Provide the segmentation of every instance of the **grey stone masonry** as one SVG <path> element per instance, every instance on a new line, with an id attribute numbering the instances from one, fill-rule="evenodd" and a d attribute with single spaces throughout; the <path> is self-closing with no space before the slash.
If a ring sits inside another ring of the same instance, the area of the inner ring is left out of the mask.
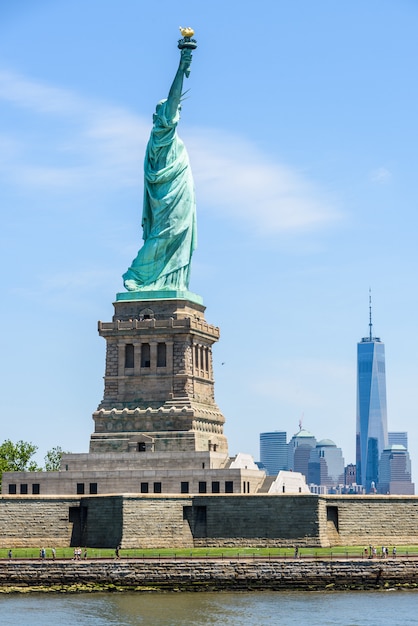
<path id="1" fill-rule="evenodd" d="M 359 545 L 363 544 L 367 546 L 371 544 L 377 546 L 387 545 L 388 541 L 394 545 L 418 544 L 418 498 L 414 496 L 402 496 L 392 495 L 388 496 L 372 495 L 351 497 L 347 495 L 337 497 L 331 495 L 320 499 L 319 516 L 319 523 L 323 533 L 322 541 L 323 545 L 351 545 L 355 542 Z"/>
<path id="2" fill-rule="evenodd" d="M 194 452 L 166 453 L 159 452 L 66 454 L 62 458 L 61 472 L 4 472 L 2 488 L 3 493 L 31 496 L 35 493 L 42 496 L 65 495 L 132 493 L 166 494 L 195 493 L 241 493 L 244 486 L 247 493 L 257 493 L 265 478 L 265 473 L 258 470 L 242 468 L 228 468 L 229 458 L 217 452 Z"/>
<path id="3" fill-rule="evenodd" d="M 63 547 L 71 545 L 74 535 L 74 526 L 73 511 L 79 511 L 80 505 L 80 498 L 47 497 L 41 498 L 31 496 L 24 498 L 18 497 L 1 497 L 0 502 L 0 547 L 26 547 L 41 546 Z M 79 519 L 77 513 L 77 524 Z"/>
<path id="4" fill-rule="evenodd" d="M 90 441 L 90 452 L 128 452 L 133 445 L 145 445 L 156 451 L 217 451 L 227 453 L 227 440 L 223 432 L 224 417 L 215 402 L 212 346 L 219 338 L 219 328 L 208 324 L 204 318 L 204 306 L 190 301 L 178 299 L 145 300 L 114 302 L 115 313 L 111 322 L 99 322 L 98 329 L 107 344 L 103 399 L 94 415 L 95 429 Z M 142 440 L 144 436 L 148 437 L 147 443 Z"/>
<path id="5" fill-rule="evenodd" d="M 131 494 L 68 496 L 1 496 L 0 501 L 0 548 L 10 548 L 24 546 L 54 547 L 63 546 L 115 547 L 143 549 L 148 548 L 226 546 L 271 547 L 302 548 L 306 547 L 353 546 L 397 547 L 418 544 L 418 496 L 347 496 L 208 494 L 161 495 L 149 494 Z"/>
<path id="6" fill-rule="evenodd" d="M 22 587 L 41 590 L 53 586 L 89 586 L 93 589 L 99 586 L 150 590 L 154 589 L 183 591 L 244 590 L 349 590 L 382 589 L 402 587 L 417 588 L 418 561 L 404 558 L 382 560 L 322 559 L 280 559 L 272 557 L 268 559 L 240 558 L 211 559 L 205 558 L 199 559 L 185 558 L 149 560 L 145 559 L 133 560 L 128 559 L 91 561 L 13 561 L 0 563 L 0 587 Z"/>

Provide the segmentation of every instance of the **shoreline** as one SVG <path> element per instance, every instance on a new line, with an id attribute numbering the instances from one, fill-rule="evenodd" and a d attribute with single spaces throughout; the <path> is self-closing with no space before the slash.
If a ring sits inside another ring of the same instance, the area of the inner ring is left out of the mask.
<path id="1" fill-rule="evenodd" d="M 402 589 L 418 589 L 418 560 L 409 558 L 379 559 L 282 559 L 276 558 L 258 559 L 242 558 L 209 559 L 183 558 L 170 559 L 108 559 L 76 561 L 72 560 L 14 560 L 0 562 L 0 594 L 41 592 L 46 593 L 84 593 L 118 591 L 132 591 L 141 593 L 192 591 L 196 592 L 215 591 L 348 591 Z"/>

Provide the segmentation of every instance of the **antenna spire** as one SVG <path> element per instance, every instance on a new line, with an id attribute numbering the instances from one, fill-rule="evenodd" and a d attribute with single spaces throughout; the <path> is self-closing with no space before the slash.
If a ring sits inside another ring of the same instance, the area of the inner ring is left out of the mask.
<path id="1" fill-rule="evenodd" d="M 371 292 L 371 288 L 369 288 L 369 339 L 371 342 L 373 338 L 372 327 L 372 309 Z"/>

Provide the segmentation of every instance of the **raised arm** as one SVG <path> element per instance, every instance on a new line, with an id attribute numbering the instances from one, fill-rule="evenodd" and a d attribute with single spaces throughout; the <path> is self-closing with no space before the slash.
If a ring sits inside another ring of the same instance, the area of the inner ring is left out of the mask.
<path id="1" fill-rule="evenodd" d="M 190 66 L 192 58 L 191 50 L 182 48 L 181 53 L 179 66 L 169 92 L 167 100 L 167 113 L 169 118 L 173 119 L 177 112 L 180 102 L 182 92 L 184 76 L 188 77 L 190 70 Z"/>

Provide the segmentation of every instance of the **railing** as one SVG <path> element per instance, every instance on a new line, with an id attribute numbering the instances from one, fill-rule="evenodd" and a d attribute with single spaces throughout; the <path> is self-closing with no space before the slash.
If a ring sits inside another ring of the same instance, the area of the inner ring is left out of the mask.
<path id="1" fill-rule="evenodd" d="M 72 548 L 56 548 L 55 560 L 107 560 L 111 559 L 152 560 L 177 560 L 185 560 L 189 559 L 198 560 L 221 560 L 225 559 L 248 560 L 336 560 L 371 560 L 375 562 L 384 561 L 393 561 L 397 559 L 418 559 L 418 548 L 414 546 L 407 550 L 405 549 L 397 550 L 397 554 L 384 557 L 380 554 L 372 558 L 360 548 L 341 550 L 335 549 L 319 549 L 299 547 L 297 553 L 294 548 L 279 548 L 270 550 L 266 548 L 214 549 L 195 548 L 190 551 L 186 549 L 176 550 L 165 549 L 163 550 L 120 549 L 117 557 L 115 550 L 110 549 L 86 548 L 81 550 L 81 556 L 76 556 Z M 3 548 L 0 552 L 0 561 L 10 560 L 15 561 L 49 561 L 54 560 L 51 548 L 46 548 L 46 557 L 42 558 L 38 549 L 34 548 L 16 548 L 11 550 L 11 557 L 8 549 Z"/>
<path id="2" fill-rule="evenodd" d="M 124 320 L 117 320 L 113 322 L 98 322 L 98 328 L 99 332 L 103 331 L 143 330 L 156 328 L 165 329 L 192 329 L 199 330 L 219 337 L 220 332 L 218 327 L 211 325 L 204 321 L 200 320 L 195 320 L 191 318 L 184 318 L 178 319 L 171 318 L 162 320 L 152 319 L 140 320 L 136 319 Z"/>

